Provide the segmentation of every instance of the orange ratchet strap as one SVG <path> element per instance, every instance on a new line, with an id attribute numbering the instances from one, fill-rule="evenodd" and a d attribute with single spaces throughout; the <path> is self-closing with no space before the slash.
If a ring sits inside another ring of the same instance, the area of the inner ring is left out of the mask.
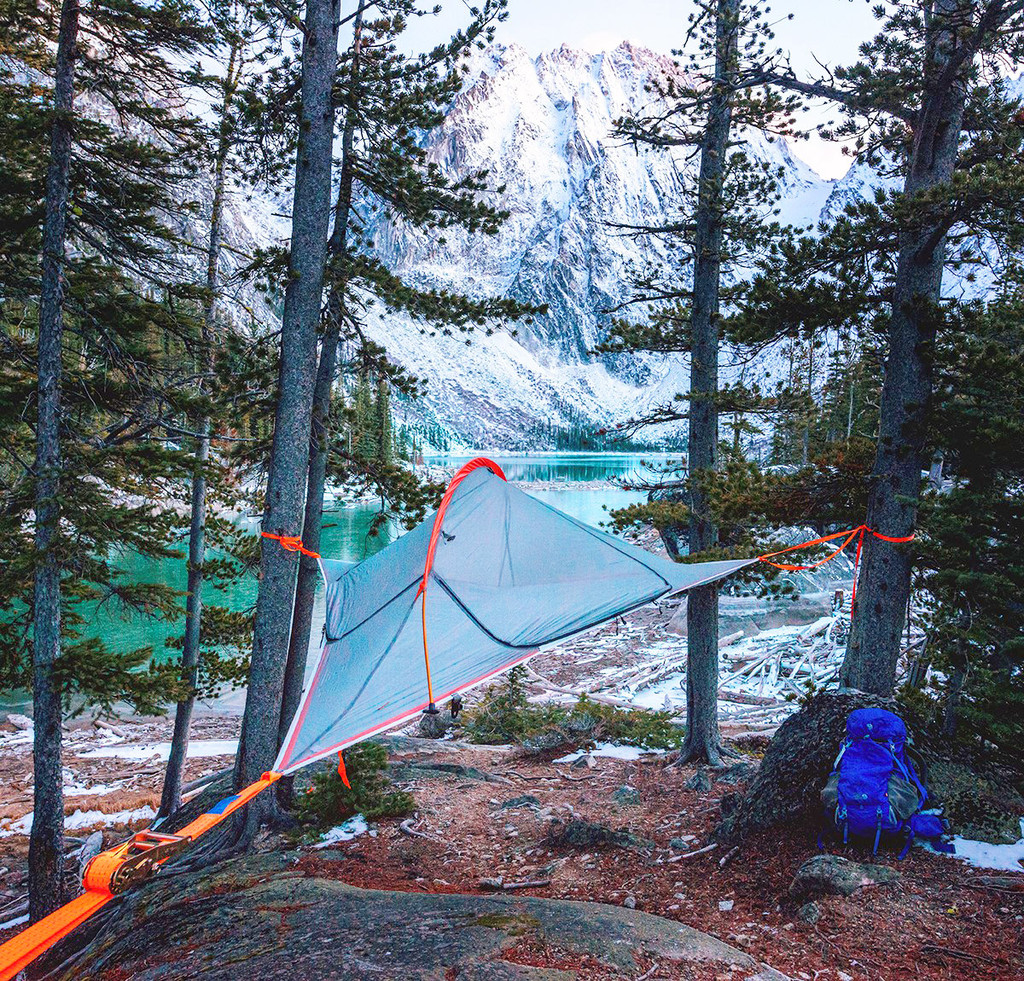
<path id="1" fill-rule="evenodd" d="M 117 895 L 152 876 L 164 862 L 185 849 L 191 842 L 226 818 L 280 778 L 281 774 L 271 771 L 238 793 L 224 799 L 174 834 L 163 834 L 147 830 L 136 834 L 126 842 L 95 857 L 88 865 L 83 876 L 84 894 L 66 904 L 0 946 L 0 981 L 9 981 L 35 959 L 91 916 Z"/>

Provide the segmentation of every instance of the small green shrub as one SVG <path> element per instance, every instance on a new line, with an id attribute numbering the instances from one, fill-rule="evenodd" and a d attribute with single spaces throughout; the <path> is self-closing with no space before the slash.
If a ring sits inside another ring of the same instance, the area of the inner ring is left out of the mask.
<path id="1" fill-rule="evenodd" d="M 334 765 L 317 772 L 307 794 L 299 795 L 296 805 L 296 815 L 301 824 L 313 830 L 330 828 L 357 814 L 362 814 L 368 821 L 409 814 L 416 807 L 412 794 L 394 789 L 386 775 L 388 765 L 387 752 L 383 745 L 369 741 L 357 745 L 344 752 L 346 770 L 351 786 L 351 790 L 343 784 Z"/>
<path id="2" fill-rule="evenodd" d="M 583 696 L 574 708 L 573 713 L 588 713 L 597 719 L 597 734 L 602 740 L 652 749 L 674 749 L 681 746 L 685 732 L 684 728 L 672 722 L 674 712 L 639 709 L 621 709 L 606 705 L 596 704 Z"/>
<path id="3" fill-rule="evenodd" d="M 597 703 L 584 696 L 571 708 L 547 704 L 535 705 L 528 702 L 524 685 L 525 669 L 518 667 L 511 670 L 503 683 L 493 687 L 475 709 L 467 712 L 465 724 L 466 737 L 472 742 L 488 744 L 515 743 L 537 752 L 602 740 L 654 749 L 672 749 L 681 745 L 684 729 L 671 723 L 672 713 L 638 709 L 624 710 Z"/>

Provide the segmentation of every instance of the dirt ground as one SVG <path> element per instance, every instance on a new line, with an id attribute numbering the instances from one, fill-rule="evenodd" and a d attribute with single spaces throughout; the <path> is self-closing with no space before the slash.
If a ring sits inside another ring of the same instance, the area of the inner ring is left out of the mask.
<path id="1" fill-rule="evenodd" d="M 665 756 L 626 761 L 595 756 L 575 766 L 504 749 L 432 745 L 428 740 L 397 741 L 393 761 L 396 779 L 414 793 L 418 809 L 412 821 L 385 821 L 351 841 L 322 850 L 307 849 L 299 866 L 310 875 L 336 879 L 362 887 L 427 892 L 485 893 L 511 884 L 513 893 L 623 905 L 676 920 L 729 942 L 796 979 L 1015 979 L 1024 977 L 1024 891 L 1001 891 L 984 884 L 981 870 L 916 849 L 901 863 L 891 855 L 878 858 L 901 873 L 897 885 L 817 900 L 818 922 L 807 924 L 787 892 L 797 867 L 817 852 L 814 828 L 798 828 L 747 842 L 737 853 L 720 847 L 701 852 L 720 813 L 721 799 L 738 788 L 720 780 L 706 793 L 685 788 L 695 769 L 666 767 Z M 96 782 L 126 779 L 122 789 L 99 798 L 69 800 L 69 810 L 99 806 L 108 813 L 158 801 L 160 767 L 115 759 L 71 760 L 75 776 Z M 0 837 L 1 901 L 10 912 L 24 896 L 25 837 Z M 573 845 L 559 838 L 558 829 L 573 818 L 633 833 L 633 845 Z M 0 753 L 0 779 L 6 789 L 25 775 L 26 757 L 20 751 Z M 197 724 L 196 739 L 229 738 L 237 719 L 204 719 Z M 156 741 L 168 736 L 165 722 L 149 721 L 132 728 L 132 742 Z M 188 780 L 226 767 L 228 758 L 190 760 Z M 4 796 L 3 815 L 23 813 L 26 799 Z M 524 944 L 514 955 L 524 965 L 541 956 Z M 454 772 L 430 768 L 441 760 L 474 769 Z M 127 828 L 107 828 L 104 841 L 112 844 Z M 649 979 L 669 976 L 653 965 Z M 841 853 L 861 861 L 866 857 L 851 849 Z"/>
<path id="2" fill-rule="evenodd" d="M 817 901 L 821 918 L 812 926 L 803 922 L 787 891 L 797 867 L 817 852 L 815 829 L 802 828 L 748 842 L 736 853 L 720 848 L 686 857 L 707 843 L 724 795 L 737 788 L 717 782 L 707 794 L 685 789 L 694 768 L 666 768 L 663 757 L 631 762 L 595 757 L 592 769 L 492 753 L 469 752 L 459 759 L 508 782 L 419 780 L 412 785 L 420 811 L 411 829 L 429 837 L 409 837 L 396 822 L 382 823 L 375 838 L 362 836 L 340 847 L 341 862 L 313 851 L 301 864 L 311 872 L 364 887 L 457 892 L 489 892 L 480 879 L 502 879 L 505 884 L 549 880 L 551 884 L 524 888 L 525 894 L 628 905 L 678 921 L 719 937 L 795 978 L 938 978 L 1015 979 L 1024 977 L 1024 892 L 997 892 L 979 885 L 980 870 L 917 849 L 901 863 L 886 855 L 877 860 L 900 871 L 897 886 L 860 892 L 848 900 L 830 896 Z M 554 840 L 555 823 L 575 817 L 631 832 L 655 848 L 613 846 L 571 848 Z M 611 796 L 625 786 L 637 793 L 617 795 L 637 803 L 616 804 Z M 866 858 L 850 848 L 839 853 L 860 861 Z M 538 801 L 513 804 L 527 794 Z"/>
<path id="3" fill-rule="evenodd" d="M 412 821 L 384 821 L 352 840 L 322 850 L 306 849 L 299 865 L 309 874 L 374 889 L 481 894 L 489 892 L 608 903 L 666 917 L 711 934 L 801 981 L 905 978 L 1007 981 L 1024 978 L 1024 870 L 1001 890 L 964 863 L 916 849 L 902 862 L 886 854 L 876 859 L 901 873 L 895 886 L 861 891 L 850 898 L 824 897 L 809 911 L 788 897 L 788 888 L 799 865 L 817 853 L 815 828 L 801 827 L 747 841 L 739 851 L 707 846 L 725 797 L 743 788 L 719 779 L 708 792 L 686 788 L 695 769 L 666 767 L 666 756 L 646 756 L 634 762 L 593 755 L 587 765 L 553 762 L 566 751 L 531 757 L 516 749 L 475 747 L 416 739 L 390 741 L 395 780 L 414 794 L 418 809 Z M 158 806 L 163 770 L 161 759 L 141 753 L 134 759 L 84 754 L 169 741 L 171 719 L 122 719 L 110 723 L 82 718 L 71 723 L 65 734 L 65 784 L 83 791 L 103 784 L 104 794 L 68 793 L 66 813 L 101 811 L 95 823 L 79 816 L 71 835 L 80 839 L 101 827 L 108 847 L 148 820 L 119 825 L 102 816 Z M 555 686 L 590 691 L 636 660 L 638 650 L 662 635 L 674 608 L 650 606 L 530 663 L 532 670 Z M 26 730 L 0 722 L 0 925 L 20 918 L 26 907 L 27 838 L 10 827 L 31 810 L 31 740 Z M 194 721 L 193 739 L 223 753 L 189 759 L 184 780 L 195 781 L 231 766 L 233 748 L 208 744 L 238 738 L 239 718 L 205 713 Z M 558 832 L 574 819 L 633 834 L 632 844 L 574 845 Z M 749 754 L 766 741 L 771 727 L 734 721 L 722 726 Z M 524 941 L 510 956 L 517 963 L 533 964 L 547 956 Z M 664 965 L 652 964 L 641 969 L 646 980 L 670 977 Z M 575 964 L 579 976 L 602 978 L 600 966 Z M 840 853 L 859 861 L 867 858 L 851 848 Z M 2 941 L 18 927 L 0 931 Z"/>

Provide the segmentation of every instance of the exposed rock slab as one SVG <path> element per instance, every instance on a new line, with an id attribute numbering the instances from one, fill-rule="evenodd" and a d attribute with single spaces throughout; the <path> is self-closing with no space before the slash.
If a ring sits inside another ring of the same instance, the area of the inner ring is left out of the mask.
<path id="1" fill-rule="evenodd" d="M 172 981 L 176 979 L 290 981 L 403 978 L 419 981 L 449 977 L 503 981 L 571 981 L 578 976 L 574 964 L 586 958 L 591 978 L 596 964 L 608 979 L 637 977 L 642 972 L 633 953 L 666 961 L 674 978 L 706 978 L 709 970 L 729 972 L 729 978 L 785 981 L 784 976 L 718 939 L 678 923 L 638 911 L 605 905 L 523 897 L 407 893 L 364 890 L 333 880 L 307 876 L 294 868 L 295 853 L 277 853 L 233 860 L 201 872 L 159 880 L 127 897 L 117 915 L 94 939 L 87 952 L 56 977 L 86 981 L 131 977 L 135 981 Z M 514 948 L 526 942 L 551 960 L 551 967 L 519 963 Z"/>

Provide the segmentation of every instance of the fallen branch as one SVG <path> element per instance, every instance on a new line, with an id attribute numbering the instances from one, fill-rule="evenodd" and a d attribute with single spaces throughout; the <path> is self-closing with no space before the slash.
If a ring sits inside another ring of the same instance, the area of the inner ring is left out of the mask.
<path id="1" fill-rule="evenodd" d="M 551 885 L 551 878 L 536 879 L 507 882 L 501 877 L 484 877 L 479 880 L 479 884 L 480 888 L 508 891 L 529 888 L 542 888 Z"/>
<path id="2" fill-rule="evenodd" d="M 713 843 L 698 849 L 672 858 L 678 860 L 683 860 L 692 858 L 700 855 L 705 854 L 717 849 L 719 843 Z"/>
<path id="3" fill-rule="evenodd" d="M 401 822 L 398 829 L 403 833 L 409 836 L 423 838 L 429 840 L 433 840 L 431 836 L 422 832 L 415 830 L 412 826 L 415 820 L 411 818 Z"/>
<path id="4" fill-rule="evenodd" d="M 733 846 L 719 861 L 719 867 L 723 868 L 738 854 L 740 850 L 739 846 Z"/>

